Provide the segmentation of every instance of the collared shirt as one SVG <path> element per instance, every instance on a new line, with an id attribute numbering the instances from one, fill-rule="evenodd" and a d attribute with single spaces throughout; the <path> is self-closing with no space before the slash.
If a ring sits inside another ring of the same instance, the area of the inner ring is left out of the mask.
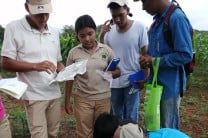
<path id="1" fill-rule="evenodd" d="M 56 66 L 58 62 L 62 60 L 60 49 L 59 39 L 59 35 L 58 31 L 48 26 L 48 28 L 42 33 L 35 29 L 31 28 L 26 19 L 26 17 L 20 20 L 14 21 L 8 24 L 5 30 L 4 39 L 1 56 L 7 57 L 19 61 L 33 63 L 38 63 L 43 61 L 48 60 L 54 63 Z M 17 72 L 17 76 L 19 80 L 24 82 L 29 85 L 26 91 L 22 98 L 28 100 L 49 100 L 57 98 L 61 96 L 61 93 L 59 88 L 58 83 L 54 83 L 49 86 L 49 83 L 52 79 L 54 75 L 52 73 L 51 75 L 45 72 L 31 71 L 29 72 Z"/>
<path id="2" fill-rule="evenodd" d="M 192 42 L 190 33 L 191 29 L 191 26 L 187 18 L 182 11 L 178 8 L 173 12 L 170 18 L 169 24 L 172 34 L 173 46 L 174 44 L 173 48 L 169 47 L 164 37 L 163 31 L 163 27 L 164 17 L 165 17 L 167 12 L 170 7 L 170 5 L 169 5 L 161 16 L 157 15 L 154 18 L 156 21 L 154 26 L 150 28 L 149 35 L 149 43 L 148 54 L 152 56 L 153 57 L 160 57 L 160 62 L 158 76 L 158 83 L 164 87 L 162 97 L 164 99 L 172 97 L 177 97 L 180 92 L 180 85 L 179 68 L 182 67 L 186 63 L 190 62 L 192 58 Z M 186 78 L 184 68 L 183 69 L 182 79 L 183 83 L 183 88 L 185 91 L 186 82 Z M 152 78 L 152 73 L 151 76 Z"/>
<path id="3" fill-rule="evenodd" d="M 111 49 L 107 46 L 100 43 L 98 43 L 96 48 L 93 54 L 92 54 L 84 48 L 81 44 L 71 49 L 69 53 L 67 61 L 67 65 L 69 65 L 76 62 L 87 59 L 88 60 L 86 68 L 86 72 L 82 75 L 77 75 L 74 82 L 75 89 L 74 94 L 75 94 L 90 100 L 99 100 L 107 98 L 111 97 L 110 96 L 110 83 L 102 78 L 95 70 L 99 70 L 104 71 L 110 61 L 114 56 L 112 49 Z"/>

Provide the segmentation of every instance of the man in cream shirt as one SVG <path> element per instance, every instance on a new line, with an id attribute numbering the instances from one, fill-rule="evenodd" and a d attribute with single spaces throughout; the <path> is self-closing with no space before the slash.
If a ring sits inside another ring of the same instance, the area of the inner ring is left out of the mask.
<path id="1" fill-rule="evenodd" d="M 61 54 L 60 50 L 59 37 L 59 33 L 54 29 L 47 24 L 49 16 L 52 11 L 52 7 L 51 0 L 26 0 L 25 8 L 28 13 L 25 17 L 19 20 L 13 21 L 7 25 L 5 31 L 3 44 L 1 56 L 2 56 L 2 68 L 9 71 L 16 72 L 18 79 L 26 83 L 28 87 L 25 93 L 22 97 L 26 111 L 29 128 L 32 138 L 53 138 L 57 137 L 59 129 L 61 112 L 60 107 L 60 101 L 59 99 L 61 95 L 60 89 L 58 83 L 54 83 L 49 86 L 49 83 L 52 79 L 55 73 L 60 71 L 63 67 Z"/>

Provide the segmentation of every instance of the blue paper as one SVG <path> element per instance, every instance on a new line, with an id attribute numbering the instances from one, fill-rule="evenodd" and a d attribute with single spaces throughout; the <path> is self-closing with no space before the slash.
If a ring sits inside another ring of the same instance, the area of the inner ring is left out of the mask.
<path id="1" fill-rule="evenodd" d="M 120 61 L 120 59 L 118 58 L 113 58 L 108 65 L 105 71 L 105 72 L 108 71 L 114 71 L 115 70 L 117 66 Z"/>
<path id="2" fill-rule="evenodd" d="M 139 89 L 139 83 L 137 83 L 134 81 L 144 80 L 144 71 L 142 70 L 139 71 L 131 75 L 129 75 L 128 80 L 129 80 L 131 85 L 132 85 L 133 88 L 138 89 Z"/>

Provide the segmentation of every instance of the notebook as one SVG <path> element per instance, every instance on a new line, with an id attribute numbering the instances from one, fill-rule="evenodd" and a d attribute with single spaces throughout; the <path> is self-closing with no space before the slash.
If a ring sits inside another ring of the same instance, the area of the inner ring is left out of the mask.
<path id="1" fill-rule="evenodd" d="M 120 58 L 113 58 L 108 65 L 105 71 L 105 72 L 110 71 L 114 71 L 115 70 L 117 66 L 120 61 Z"/>
<path id="2" fill-rule="evenodd" d="M 12 96 L 17 99 L 20 99 L 22 95 L 23 95 L 27 88 L 27 84 L 21 81 L 20 81 L 16 78 L 4 78 L 6 79 L 1 79 L 0 82 L 0 92 L 3 92 L 11 96 Z"/>

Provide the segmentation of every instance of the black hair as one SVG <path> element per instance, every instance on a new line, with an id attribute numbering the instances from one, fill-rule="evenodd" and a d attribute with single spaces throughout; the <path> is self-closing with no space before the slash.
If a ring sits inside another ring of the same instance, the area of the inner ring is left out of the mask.
<path id="1" fill-rule="evenodd" d="M 83 15 L 79 17 L 78 17 L 75 23 L 75 32 L 78 34 L 79 31 L 84 28 L 87 27 L 94 29 L 96 32 L 96 25 L 94 21 L 91 16 L 87 15 Z"/>
<path id="2" fill-rule="evenodd" d="M 116 10 L 122 7 L 126 8 L 124 9 L 129 9 L 129 7 L 125 4 L 124 6 L 120 6 L 120 5 L 114 2 L 113 2 L 109 4 L 108 7 L 110 10 Z M 134 15 L 131 13 L 127 14 L 131 17 Z"/>
<path id="3" fill-rule="evenodd" d="M 119 121 L 118 117 L 115 116 L 108 113 L 103 113 L 99 115 L 95 122 L 94 127 L 93 138 L 112 138 L 114 134 L 114 133 L 119 126 Z"/>
<path id="4" fill-rule="evenodd" d="M 109 9 L 116 10 L 122 7 L 122 6 L 121 6 L 118 4 L 114 2 L 113 2 L 109 4 L 108 7 Z M 127 8 L 127 5 L 124 5 L 123 7 Z"/>

